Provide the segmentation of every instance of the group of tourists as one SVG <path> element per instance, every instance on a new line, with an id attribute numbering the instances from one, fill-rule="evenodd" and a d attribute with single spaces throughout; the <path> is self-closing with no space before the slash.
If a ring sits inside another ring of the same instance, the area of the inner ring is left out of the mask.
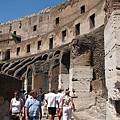
<path id="1" fill-rule="evenodd" d="M 58 120 L 62 120 L 61 119 L 62 116 L 63 120 L 71 120 L 72 109 L 74 112 L 75 110 L 75 108 L 74 103 L 72 97 L 70 97 L 70 93 L 69 89 L 67 89 L 63 92 L 62 88 L 61 90 L 60 88 L 57 92 L 53 89 L 50 90 L 45 93 L 42 92 L 42 88 L 39 88 L 39 91 L 35 90 L 31 90 L 29 93 L 25 94 L 24 93 L 24 92 L 15 91 L 14 93 L 14 97 L 11 99 L 10 104 L 10 109 L 9 109 L 11 116 L 11 120 L 41 120 L 44 115 L 47 118 L 45 119 L 54 120 L 55 115 L 59 116 L 58 117 Z"/>

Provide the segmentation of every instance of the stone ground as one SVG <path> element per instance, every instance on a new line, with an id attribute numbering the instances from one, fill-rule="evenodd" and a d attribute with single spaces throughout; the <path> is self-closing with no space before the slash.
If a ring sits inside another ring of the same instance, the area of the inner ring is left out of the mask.
<path id="1" fill-rule="evenodd" d="M 42 120 L 49 120 L 49 119 L 46 119 L 46 117 L 44 116 L 43 117 Z M 54 120 L 58 120 L 58 117 L 56 115 Z M 78 119 L 76 119 L 72 116 L 72 120 L 78 120 Z M 61 120 L 64 120 L 61 118 Z M 80 120 L 80 119 L 79 120 Z"/>

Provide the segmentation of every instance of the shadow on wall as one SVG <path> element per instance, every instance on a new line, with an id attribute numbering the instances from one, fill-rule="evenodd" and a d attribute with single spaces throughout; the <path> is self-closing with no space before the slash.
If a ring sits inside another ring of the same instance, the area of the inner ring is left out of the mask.
<path id="1" fill-rule="evenodd" d="M 22 86 L 22 81 L 13 77 L 4 75 L 5 74 L 0 74 L 0 109 L 1 107 L 0 112 L 0 120 L 8 120 L 8 116 L 7 118 L 9 107 L 9 103 L 11 98 L 13 97 L 15 89 L 16 90 L 20 90 Z"/>

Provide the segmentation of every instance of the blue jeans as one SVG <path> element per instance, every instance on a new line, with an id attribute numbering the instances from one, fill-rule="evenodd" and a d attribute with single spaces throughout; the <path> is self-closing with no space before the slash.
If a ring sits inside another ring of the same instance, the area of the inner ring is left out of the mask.
<path id="1" fill-rule="evenodd" d="M 39 120 L 39 118 L 37 117 L 29 117 L 29 120 Z"/>

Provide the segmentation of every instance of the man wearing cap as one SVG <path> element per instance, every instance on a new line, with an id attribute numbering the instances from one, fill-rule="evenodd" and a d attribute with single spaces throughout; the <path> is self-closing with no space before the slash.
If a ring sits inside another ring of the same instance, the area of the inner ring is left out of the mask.
<path id="1" fill-rule="evenodd" d="M 32 90 L 30 93 L 32 97 L 26 100 L 25 105 L 25 120 L 41 120 L 42 116 L 41 106 L 41 102 L 39 98 L 37 96 L 37 91 L 36 90 Z"/>

